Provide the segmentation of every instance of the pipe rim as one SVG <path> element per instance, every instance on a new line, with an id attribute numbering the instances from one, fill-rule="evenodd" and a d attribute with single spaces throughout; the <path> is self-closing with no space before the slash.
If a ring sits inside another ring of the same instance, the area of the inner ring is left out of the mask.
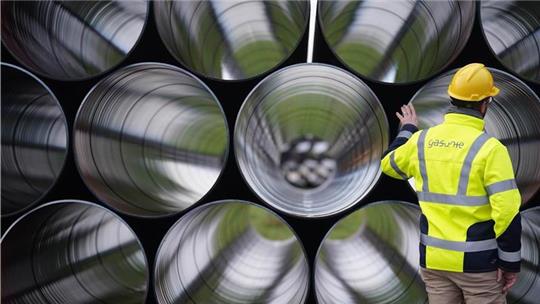
<path id="1" fill-rule="evenodd" d="M 219 100 L 212 90 L 201 80 L 189 71 L 170 64 L 159 62 L 139 62 L 134 64 L 128 65 L 116 71 L 116 72 L 121 71 L 126 68 L 155 65 L 156 67 L 167 68 L 171 69 L 177 72 L 183 73 L 192 78 L 202 86 L 210 95 L 218 106 L 222 116 L 225 128 L 226 142 L 226 146 L 223 155 L 224 162 L 216 179 L 213 184 L 199 200 L 191 203 L 191 205 L 184 209 L 178 210 L 174 212 L 156 214 L 152 215 L 144 214 L 137 214 L 123 211 L 100 199 L 95 190 L 91 188 L 83 176 L 76 155 L 77 155 L 77 149 L 75 145 L 75 141 L 74 139 L 72 145 L 75 167 L 85 186 L 96 198 L 114 210 L 123 214 L 137 218 L 152 219 L 163 219 L 172 217 L 189 211 L 206 199 L 214 190 L 224 174 L 229 156 L 231 143 L 230 129 L 228 124 L 226 114 Z M 88 97 L 109 77 L 105 77 L 95 84 L 88 92 L 83 99 L 77 110 L 71 131 L 73 132 L 73 138 L 75 138 L 77 123 L 80 119 L 81 111 L 85 103 L 88 102 Z"/>
<path id="2" fill-rule="evenodd" d="M 69 155 L 70 139 L 69 128 L 65 114 L 63 108 L 53 92 L 41 79 L 34 75 L 30 72 L 21 67 L 8 63 L 4 62 L 0 62 L 0 67 L 5 67 L 12 68 L 17 71 L 21 72 L 37 82 L 41 87 L 45 89 L 52 99 L 56 104 L 63 118 L 63 123 L 66 134 L 66 144 L 62 164 L 58 171 L 58 175 L 48 188 L 47 190 L 42 193 L 39 197 L 32 202 L 26 205 L 25 207 L 13 212 L 7 213 L 1 213 L 0 216 L 1 218 L 5 218 L 25 213 L 21 216 L 25 216 L 27 212 L 37 206 L 53 189 L 58 183 L 66 167 L 67 163 L 67 159 Z M 18 221 L 19 219 L 15 220 Z"/>
<path id="3" fill-rule="evenodd" d="M 84 77 L 74 77 L 72 76 L 58 77 L 54 75 L 45 73 L 43 71 L 31 68 L 31 67 L 11 50 L 7 46 L 2 37 L 1 44 L 15 60 L 25 68 L 39 76 L 52 80 L 57 81 L 64 81 L 70 83 L 81 81 L 85 81 L 92 80 L 99 78 L 106 75 L 115 70 L 122 67 L 130 56 L 140 43 L 144 34 L 146 30 L 149 18 L 151 5 L 149 0 L 143 0 L 146 4 L 146 11 L 144 20 L 143 25 L 139 34 L 133 45 L 130 49 L 120 61 L 104 70 L 98 73 L 89 75 L 85 75 Z M 121 3 L 123 1 L 129 2 L 131 0 L 120 0 Z M 119 0 L 109 0 L 112 2 L 119 1 Z M 87 2 L 94 2 L 92 1 L 85 1 Z M 79 1 L 83 1 L 85 0 L 76 0 Z M 18 0 L 13 0 L 16 2 Z M 72 0 L 65 0 L 70 1 Z"/>
<path id="4" fill-rule="evenodd" d="M 378 85 L 387 85 L 400 87 L 413 86 L 433 79 L 441 74 L 453 63 L 454 63 L 463 52 L 472 34 L 472 31 L 475 25 L 476 17 L 473 17 L 471 29 L 467 33 L 464 38 L 467 42 L 461 47 L 455 55 L 450 57 L 445 64 L 435 71 L 431 72 L 429 76 L 424 77 L 414 80 L 399 82 L 386 82 L 361 73 L 357 71 L 348 64 L 341 58 L 330 44 L 324 34 L 323 27 L 322 14 L 320 12 L 323 1 L 341 1 L 339 0 L 324 0 L 318 1 L 317 8 L 317 23 L 322 33 L 321 36 L 331 53 L 338 61 L 341 65 L 358 77 L 365 81 L 373 82 Z M 477 8 L 474 4 L 472 15 L 475 16 Z M 357 1 L 365 1 L 363 0 L 354 0 Z M 464 0 L 456 0 L 460 2 Z M 424 1 L 422 0 L 414 0 L 417 1 Z M 441 0 L 434 0 L 439 1 Z"/>
<path id="5" fill-rule="evenodd" d="M 484 22 L 482 16 L 482 4 L 491 1 L 481 0 L 476 3 L 477 7 L 477 17 L 475 17 L 479 20 L 480 26 L 480 31 L 489 51 L 497 61 L 500 64 L 506 69 L 508 75 L 509 74 L 523 82 L 528 81 L 536 85 L 540 85 L 540 79 L 535 79 L 524 76 L 514 70 L 514 68 L 503 62 L 503 60 L 497 55 L 493 49 L 491 44 L 486 35 L 485 30 Z M 502 2 L 509 2 L 511 1 L 496 0 Z M 540 45 L 539 47 L 539 56 L 540 54 Z M 511 2 L 516 2 L 515 0 Z"/>
<path id="6" fill-rule="evenodd" d="M 306 264 L 306 280 L 307 282 L 305 292 L 303 296 L 303 303 L 306 303 L 310 293 L 313 288 L 311 282 L 312 271 L 306 249 L 301 239 L 295 229 L 291 226 L 287 220 L 272 209 L 257 203 L 242 199 L 228 198 L 209 202 L 195 207 L 191 209 L 174 222 L 161 239 L 160 243 L 156 251 L 155 257 L 153 262 L 151 274 L 153 281 L 154 298 L 159 304 L 158 288 L 156 288 L 158 283 L 157 276 L 158 260 L 164 245 L 164 241 L 174 230 L 181 222 L 186 214 L 189 212 L 199 212 L 212 207 L 222 205 L 233 203 L 239 203 L 260 208 L 268 212 L 288 228 L 297 242 L 302 253 L 302 257 L 301 257 Z"/>
<path id="7" fill-rule="evenodd" d="M 48 202 L 37 207 L 27 212 L 15 220 L 6 230 L 0 239 L 0 244 L 2 243 L 10 231 L 14 228 L 16 224 L 24 220 L 28 217 L 32 215 L 36 211 L 46 208 L 50 206 L 61 205 L 70 205 L 71 203 L 76 204 L 86 205 L 104 210 L 106 212 L 122 224 L 131 232 L 140 248 L 143 256 L 146 268 L 144 303 L 148 300 L 148 296 L 151 278 L 151 273 L 145 248 L 140 240 L 138 236 L 129 224 L 120 216 L 111 210 L 103 206 L 93 202 L 83 200 L 75 199 L 62 199 Z"/>
<path id="8" fill-rule="evenodd" d="M 341 213 L 352 208 L 366 198 L 380 181 L 382 173 L 380 165 L 370 184 L 362 194 L 357 197 L 354 201 L 347 205 L 339 208 L 330 212 L 306 214 L 289 210 L 271 202 L 263 197 L 255 188 L 249 180 L 243 167 L 240 163 L 239 156 L 241 154 L 237 142 L 240 136 L 239 125 L 240 117 L 247 106 L 247 102 L 260 86 L 275 74 L 300 67 L 307 66 L 320 66 L 337 70 L 350 76 L 364 85 L 368 90 L 369 95 L 373 97 L 377 104 L 383 112 L 384 119 L 382 122 L 377 120 L 380 129 L 385 137 L 381 140 L 383 152 L 388 146 L 390 133 L 388 119 L 381 102 L 371 88 L 361 79 L 349 71 L 345 69 L 325 63 L 314 62 L 312 63 L 299 63 L 287 66 L 277 70 L 265 77 L 254 86 L 245 98 L 241 105 L 236 116 L 234 130 L 232 135 L 235 162 L 241 177 L 255 196 L 266 205 L 276 209 L 290 216 L 300 219 L 313 219 L 330 217 Z M 307 193 L 315 189 L 300 190 Z M 374 108 L 368 103 L 369 108 L 372 109 Z"/>
<path id="9" fill-rule="evenodd" d="M 294 46 L 291 50 L 289 54 L 271 68 L 265 71 L 246 78 L 225 79 L 207 75 L 184 64 L 183 62 L 165 41 L 161 32 L 157 31 L 160 39 L 171 56 L 181 65 L 183 69 L 187 70 L 199 77 L 222 83 L 239 83 L 253 80 L 261 77 L 265 77 L 280 69 L 286 61 L 290 59 L 295 52 L 299 50 L 300 45 L 308 30 L 309 21 L 311 17 L 310 11 L 311 5 L 311 0 L 276 0 L 279 1 L 294 1 L 305 2 L 307 6 L 306 9 L 306 17 L 303 26 L 303 31 L 301 36 L 299 36 Z M 157 15 L 155 7 L 159 1 L 152 1 L 154 2 L 152 6 L 153 10 L 153 17 L 157 25 Z M 259 1 L 277 1 L 275 0 L 256 0 Z M 202 0 L 206 2 L 211 0 Z M 179 0 L 171 0 L 173 2 Z"/>
<path id="10" fill-rule="evenodd" d="M 319 259 L 321 251 L 325 242 L 333 231 L 336 226 L 353 213 L 361 210 L 367 208 L 379 205 L 392 205 L 397 206 L 401 205 L 413 208 L 420 212 L 422 211 L 419 206 L 413 203 L 407 201 L 395 200 L 382 200 L 368 203 L 358 208 L 353 210 L 349 213 L 339 218 L 330 228 L 324 235 L 315 253 L 313 266 L 312 277 L 314 296 L 316 303 L 323 303 L 319 298 L 317 291 L 316 277 L 318 272 L 319 264 Z M 415 278 L 419 276 L 418 271 Z"/>

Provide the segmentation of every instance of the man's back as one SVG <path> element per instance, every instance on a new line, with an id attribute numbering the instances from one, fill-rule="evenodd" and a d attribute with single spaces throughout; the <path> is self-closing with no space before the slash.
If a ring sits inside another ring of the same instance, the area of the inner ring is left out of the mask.
<path id="1" fill-rule="evenodd" d="M 460 272 L 475 272 L 492 271 L 497 269 L 498 248 L 496 238 L 504 232 L 519 210 L 520 195 L 515 184 L 512 166 L 507 150 L 499 141 L 483 132 L 484 123 L 481 118 L 459 113 L 450 113 L 445 115 L 445 121 L 441 124 L 431 128 L 417 132 L 404 144 L 387 155 L 383 160 L 382 166 L 389 169 L 384 172 L 395 177 L 408 178 L 413 177 L 422 213 L 420 228 L 422 235 L 422 243 L 420 251 L 420 266 L 432 269 Z"/>

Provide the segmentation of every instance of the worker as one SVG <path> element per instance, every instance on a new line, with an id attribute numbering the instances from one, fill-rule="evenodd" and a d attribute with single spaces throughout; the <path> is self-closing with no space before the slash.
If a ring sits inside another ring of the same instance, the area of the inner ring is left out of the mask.
<path id="1" fill-rule="evenodd" d="M 406 180 L 413 178 L 421 210 L 420 223 L 420 274 L 425 283 L 430 304 L 465 303 L 469 304 L 488 303 L 506 303 L 506 294 L 516 281 L 521 259 L 521 220 L 519 212 L 521 197 L 516 185 L 511 160 L 505 146 L 499 141 L 484 132 L 484 117 L 492 100 L 499 92 L 488 69 L 483 64 L 473 63 L 463 67 L 456 72 L 447 88 L 451 101 L 451 107 L 441 124 L 419 131 L 414 107 L 410 104 L 401 107 L 401 113 L 396 113 L 401 125 L 399 134 L 385 153 L 381 163 L 383 172 L 391 177 Z"/>

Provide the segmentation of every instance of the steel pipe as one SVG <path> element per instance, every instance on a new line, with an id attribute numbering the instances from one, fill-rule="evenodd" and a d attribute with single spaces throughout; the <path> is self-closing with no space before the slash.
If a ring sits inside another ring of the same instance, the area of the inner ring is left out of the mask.
<path id="1" fill-rule="evenodd" d="M 67 153 L 68 132 L 66 119 L 59 103 L 54 95 L 46 85 L 36 77 L 24 70 L 13 65 L 1 63 L 1 97 L 2 101 L 1 114 L 2 144 L 1 181 L 2 216 L 11 215 L 30 207 L 48 193 L 55 183 L 63 167 Z"/>
<path id="2" fill-rule="evenodd" d="M 261 0 L 254 1 L 244 0 L 211 0 L 209 1 L 154 1 L 154 9 L 158 32 L 170 53 L 187 68 L 206 77 L 223 80 L 242 80 L 260 75 L 276 67 L 291 55 L 301 40 L 307 27 L 309 16 L 309 2 L 304 0 L 300 1 Z"/>
<path id="3" fill-rule="evenodd" d="M 225 164 L 228 152 L 228 131 L 224 114 L 218 101 L 206 85 L 186 71 L 169 65 L 154 63 L 142 63 L 125 67 L 103 79 L 88 93 L 77 114 L 74 130 L 74 150 L 76 163 L 85 183 L 99 199 L 122 212 L 138 216 L 160 216 L 178 212 L 197 202 L 214 186 Z"/>
<path id="4" fill-rule="evenodd" d="M 475 5 L 474 1 L 392 1 L 367 0 L 363 1 L 319 1 L 318 11 L 320 24 L 324 38 L 331 49 L 342 62 L 357 73 L 372 80 L 388 83 L 406 83 L 419 81 L 431 77 L 446 67 L 463 49 L 470 35 L 474 23 Z"/>
<path id="5" fill-rule="evenodd" d="M 104 208 L 92 203 L 73 200 L 64 200 L 45 204 L 22 216 L 5 233 L 1 242 L 2 281 L 1 279 L 2 303 L 6 304 L 25 303 L 33 304 L 52 303 L 144 303 L 149 279 L 146 258 L 142 247 L 133 231 L 115 214 Z"/>
<path id="6" fill-rule="evenodd" d="M 521 212 L 522 218 L 522 235 L 521 240 L 522 246 L 521 251 L 522 259 L 521 270 L 518 275 L 518 279 L 514 287 L 511 288 L 507 297 L 510 304 L 519 303 L 536 303 L 540 297 L 540 207 L 536 207 Z"/>
<path id="7" fill-rule="evenodd" d="M 503 1 L 483 0 L 481 3 L 480 13 L 483 32 L 490 48 L 502 64 L 507 68 L 522 77 L 535 82 L 540 83 L 540 5 L 534 1 Z"/>
<path id="8" fill-rule="evenodd" d="M 388 124 L 383 108 L 370 88 L 353 75 L 336 67 L 320 64 L 299 64 L 282 69 L 270 75 L 257 85 L 247 97 L 238 114 L 234 135 L 235 153 L 241 173 L 255 193 L 272 206 L 282 211 L 296 216 L 317 217 L 338 213 L 352 206 L 366 195 L 376 183 L 380 175 L 379 163 L 382 153 L 388 144 Z"/>
<path id="9" fill-rule="evenodd" d="M 424 284 L 419 274 L 419 231 L 418 224 L 421 212 L 418 206 L 403 202 L 393 201 L 385 201 L 370 204 L 352 213 L 337 223 L 325 237 L 318 250 L 315 262 L 315 290 L 318 303 L 374 303 L 378 304 L 391 303 L 427 303 L 427 299 Z"/>
<path id="10" fill-rule="evenodd" d="M 157 299 L 159 304 L 172 303 L 198 303 L 202 304 L 217 303 L 304 303 L 307 293 L 309 281 L 309 270 L 303 247 L 291 228 L 279 216 L 267 209 L 246 201 L 226 200 L 203 205 L 188 212 L 169 230 L 162 242 L 158 251 L 154 274 Z"/>
<path id="11" fill-rule="evenodd" d="M 540 99 L 531 88 L 515 77 L 505 72 L 496 69 L 490 68 L 494 78 L 495 85 L 501 89 L 500 94 L 494 98 L 494 102 L 490 104 L 485 117 L 485 127 L 486 133 L 499 139 L 507 148 L 513 163 L 517 184 L 522 196 L 523 203 L 528 202 L 540 188 L 540 160 L 537 155 L 540 150 Z M 443 116 L 450 108 L 450 98 L 447 94 L 447 88 L 453 75 L 457 70 L 451 70 L 431 81 L 421 88 L 410 101 L 415 106 L 419 121 L 419 127 L 423 129 L 433 126 L 443 121 Z"/>
<path id="12" fill-rule="evenodd" d="M 2 1 L 1 5 L 2 11 L 2 42 L 10 52 L 15 57 L 26 67 L 36 73 L 47 77 L 59 80 L 77 80 L 86 79 L 108 71 L 121 62 L 135 46 L 141 35 L 145 24 L 148 12 L 148 2 L 141 0 L 131 0 L 129 1 Z"/>

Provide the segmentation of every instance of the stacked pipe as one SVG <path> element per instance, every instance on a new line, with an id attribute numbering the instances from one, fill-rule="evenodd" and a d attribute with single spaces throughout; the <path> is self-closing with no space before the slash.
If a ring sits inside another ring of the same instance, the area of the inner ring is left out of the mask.
<path id="1" fill-rule="evenodd" d="M 533 2 L 511 1 L 348 1 L 321 1 L 313 8 L 308 1 L 248 0 L 175 1 L 112 0 L 106 1 L 2 1 L 2 46 L 9 54 L 2 64 L 2 207 L 1 272 L 1 301 L 7 303 L 427 303 L 427 296 L 418 272 L 419 206 L 402 200 L 411 194 L 406 184 L 400 188 L 380 178 L 380 159 L 391 139 L 394 102 L 407 97 L 416 106 L 421 129 L 440 123 L 450 104 L 446 89 L 459 61 L 470 59 L 469 35 L 479 35 L 490 59 L 490 69 L 501 92 L 490 106 L 486 116 L 486 131 L 508 147 L 522 198 L 522 273 L 507 297 L 510 303 L 533 303 L 540 297 L 540 207 L 536 207 L 540 182 L 540 99 L 538 95 L 540 5 Z M 309 18 L 317 18 L 316 51 L 327 48 L 332 59 L 315 57 L 315 63 L 303 63 Z M 389 101 L 387 91 L 408 92 Z M 73 99 L 68 86 L 87 95 Z M 318 61 L 342 63 L 341 68 Z"/>
<path id="2" fill-rule="evenodd" d="M 68 135 L 66 119 L 59 103 L 54 95 L 44 83 L 28 72 L 13 65 L 1 63 L 2 75 L 2 105 L 1 110 L 2 120 L 2 174 L 2 208 L 1 212 L 2 216 L 13 214 L 20 212 L 30 207 L 48 192 L 55 183 L 63 166 L 67 152 Z"/>
<path id="3" fill-rule="evenodd" d="M 7 230 L 2 238 L 2 303 L 139 303 L 144 303 L 149 279 L 148 266 L 143 249 L 137 237 L 125 222 L 109 210 L 89 202 L 72 200 L 64 200 L 45 204 L 24 215 Z"/>

